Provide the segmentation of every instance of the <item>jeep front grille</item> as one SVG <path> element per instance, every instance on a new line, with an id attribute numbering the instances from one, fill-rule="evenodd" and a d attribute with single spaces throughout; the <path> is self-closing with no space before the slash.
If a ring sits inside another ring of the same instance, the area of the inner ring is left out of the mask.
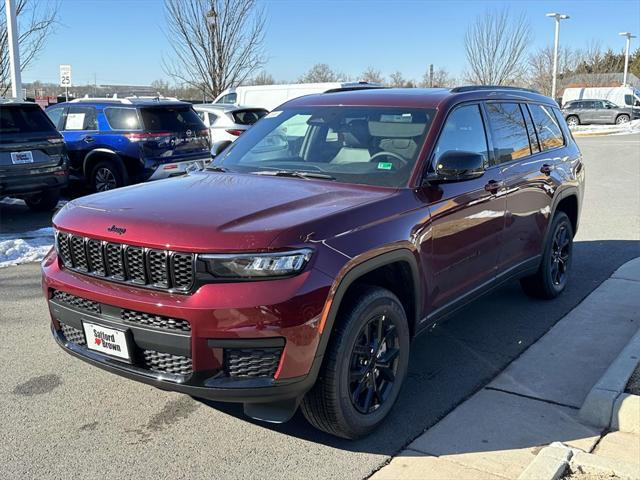
<path id="1" fill-rule="evenodd" d="M 117 243 L 101 241 L 63 232 L 56 232 L 56 249 L 62 263 L 65 267 L 78 272 L 118 282 L 123 282 L 149 288 L 186 293 L 190 291 L 194 284 L 195 278 L 195 254 L 163 250 L 151 249 Z"/>

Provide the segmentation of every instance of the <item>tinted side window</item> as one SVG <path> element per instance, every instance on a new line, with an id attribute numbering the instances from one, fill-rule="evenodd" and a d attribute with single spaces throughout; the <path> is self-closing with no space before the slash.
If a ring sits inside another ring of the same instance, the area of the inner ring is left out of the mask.
<path id="1" fill-rule="evenodd" d="M 625 94 L 624 97 L 624 102 L 626 106 L 633 106 L 633 96 L 629 94 Z"/>
<path id="2" fill-rule="evenodd" d="M 493 139 L 496 159 L 497 163 L 505 163 L 531 154 L 528 135 L 525 125 L 524 118 L 519 105 L 512 103 L 489 103 L 487 106 Z"/>
<path id="3" fill-rule="evenodd" d="M 105 115 L 111 128 L 115 130 L 131 130 L 140 129 L 140 125 L 136 109 L 128 108 L 114 108 L 110 107 L 105 110 Z"/>
<path id="4" fill-rule="evenodd" d="M 96 111 L 94 107 L 84 106 L 70 106 L 65 121 L 64 130 L 97 130 L 97 126 Z"/>
<path id="5" fill-rule="evenodd" d="M 470 105 L 457 108 L 450 114 L 445 123 L 443 128 L 435 150 L 435 162 L 437 163 L 442 155 L 450 150 L 465 151 L 481 154 L 485 161 L 485 165 L 488 164 L 488 148 L 485 130 L 480 110 L 478 105 Z"/>
<path id="6" fill-rule="evenodd" d="M 551 107 L 533 104 L 529 106 L 540 142 L 542 149 L 546 150 L 564 145 L 564 140 L 561 129 Z"/>

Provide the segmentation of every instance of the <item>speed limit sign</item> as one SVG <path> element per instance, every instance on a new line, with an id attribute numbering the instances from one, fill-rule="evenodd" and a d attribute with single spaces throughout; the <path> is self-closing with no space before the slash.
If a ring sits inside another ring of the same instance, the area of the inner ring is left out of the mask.
<path id="1" fill-rule="evenodd" d="M 71 86 L 71 65 L 59 65 L 60 86 L 63 87 L 67 87 Z"/>

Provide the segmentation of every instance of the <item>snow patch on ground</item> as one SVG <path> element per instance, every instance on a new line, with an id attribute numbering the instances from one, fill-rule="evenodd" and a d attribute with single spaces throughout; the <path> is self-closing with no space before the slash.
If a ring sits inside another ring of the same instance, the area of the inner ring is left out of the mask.
<path id="1" fill-rule="evenodd" d="M 0 268 L 4 268 L 10 266 L 24 263 L 40 261 L 46 255 L 53 245 L 54 241 L 54 233 L 52 227 L 49 227 L 23 233 L 7 234 L 0 234 Z"/>
<path id="2" fill-rule="evenodd" d="M 640 132 L 640 119 L 620 125 L 582 125 L 572 128 L 571 131 L 575 134 L 601 134 L 620 135 L 636 133 Z"/>

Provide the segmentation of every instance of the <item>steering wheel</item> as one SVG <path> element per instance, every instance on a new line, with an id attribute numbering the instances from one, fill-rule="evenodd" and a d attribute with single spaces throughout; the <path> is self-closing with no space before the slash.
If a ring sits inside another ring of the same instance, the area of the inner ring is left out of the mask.
<path id="1" fill-rule="evenodd" d="M 375 153 L 372 157 L 371 155 L 370 161 L 373 161 L 376 157 L 383 156 L 387 156 L 392 157 L 400 161 L 402 165 L 402 167 L 406 167 L 409 163 L 405 158 L 398 154 L 393 152 L 385 151 Z"/>

